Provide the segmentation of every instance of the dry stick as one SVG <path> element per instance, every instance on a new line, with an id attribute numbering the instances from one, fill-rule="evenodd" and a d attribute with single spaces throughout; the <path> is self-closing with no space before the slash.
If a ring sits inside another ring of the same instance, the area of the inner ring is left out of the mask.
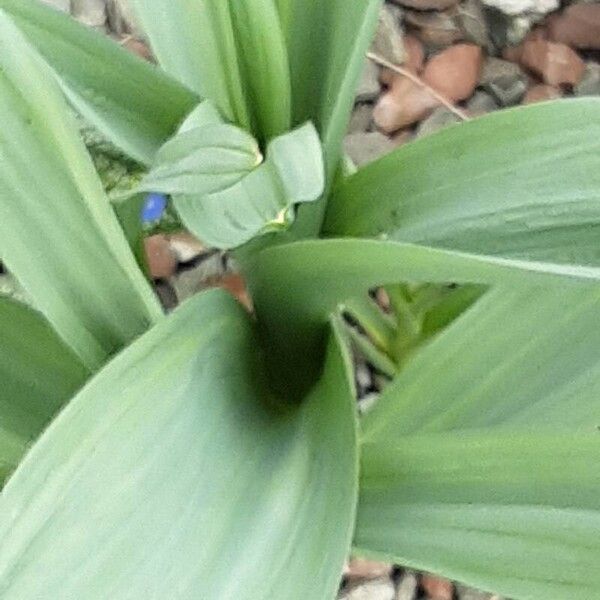
<path id="1" fill-rule="evenodd" d="M 407 78 L 427 91 L 427 92 L 461 120 L 466 121 L 471 120 L 465 112 L 458 108 L 449 100 L 427 84 L 420 78 L 412 72 L 386 60 L 386 59 L 372 52 L 367 52 L 367 58 L 381 66 L 389 69 L 402 76 Z"/>

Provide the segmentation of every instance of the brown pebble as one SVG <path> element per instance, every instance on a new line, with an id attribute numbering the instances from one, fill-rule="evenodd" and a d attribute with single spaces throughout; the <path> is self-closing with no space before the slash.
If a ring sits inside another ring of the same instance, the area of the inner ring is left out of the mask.
<path id="1" fill-rule="evenodd" d="M 600 49 L 600 4 L 575 4 L 566 8 L 562 13 L 551 16 L 547 22 L 547 26 L 549 39 L 580 49 Z"/>
<path id="2" fill-rule="evenodd" d="M 175 273 L 177 266 L 177 258 L 170 245 L 168 238 L 162 234 L 158 234 L 145 238 L 144 243 L 146 257 L 150 274 L 153 279 L 164 279 L 169 277 Z"/>
<path id="3" fill-rule="evenodd" d="M 482 51 L 479 46 L 464 43 L 452 46 L 439 53 L 429 60 L 424 69 L 423 80 L 451 101 L 460 101 L 469 98 L 473 93 L 479 79 L 483 60 Z"/>
<path id="4" fill-rule="evenodd" d="M 424 591 L 431 600 L 452 600 L 454 595 L 454 585 L 448 580 L 434 575 L 424 574 L 421 579 L 421 585 Z"/>
<path id="5" fill-rule="evenodd" d="M 404 38 L 404 44 L 406 55 L 406 59 L 403 65 L 405 68 L 417 74 L 421 72 L 423 68 L 425 60 L 425 51 L 422 43 L 417 37 L 411 34 L 407 34 Z"/>
<path id="6" fill-rule="evenodd" d="M 130 37 L 126 37 L 121 41 L 121 45 L 128 50 L 149 62 L 156 62 L 151 51 L 147 45 L 143 42 L 134 38 Z"/>
<path id="7" fill-rule="evenodd" d="M 393 81 L 389 90 L 381 96 L 373 111 L 373 118 L 377 127 L 384 132 L 390 134 L 415 123 L 429 115 L 440 103 L 424 88 L 406 77 L 397 76 Z"/>
<path id="8" fill-rule="evenodd" d="M 545 83 L 555 86 L 575 86 L 581 79 L 585 70 L 585 64 L 575 51 L 564 44 L 551 42 L 544 40 L 529 40 L 524 45 L 520 61 L 522 65 L 529 69 L 535 74 L 541 77 Z"/>
<path id="9" fill-rule="evenodd" d="M 539 84 L 531 87 L 526 93 L 522 102 L 524 104 L 528 104 L 560 98 L 562 95 L 561 91 L 556 87 L 546 84 Z"/>

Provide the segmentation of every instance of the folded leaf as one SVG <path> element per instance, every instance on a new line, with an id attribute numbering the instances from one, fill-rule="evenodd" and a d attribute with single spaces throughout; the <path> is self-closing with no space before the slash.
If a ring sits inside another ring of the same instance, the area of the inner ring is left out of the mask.
<path id="1" fill-rule="evenodd" d="M 79 360 L 60 340 L 42 316 L 23 304 L 0 296 L 0 379 L 1 383 L 0 400 L 0 488 L 6 475 L 12 471 L 32 441 L 39 435 L 62 405 L 75 393 L 88 376 L 88 372 Z"/>
<path id="2" fill-rule="evenodd" d="M 25 289 L 35 305 L 88 368 L 97 368 L 114 352 L 142 332 L 161 315 L 160 306 L 138 268 L 102 187 L 57 84 L 50 70 L 4 13 L 0 12 L 0 119 L 3 123 L 0 138 L 0 256 Z"/>
<path id="3" fill-rule="evenodd" d="M 480 433 L 395 436 L 383 436 L 362 446 L 361 489 L 355 541 L 357 552 L 366 552 L 412 567 L 436 572 L 509 597 L 534 600 L 552 598 L 592 598 L 597 596 L 600 575 L 596 567 L 600 554 L 597 532 L 600 525 L 600 437 L 596 434 L 577 434 L 495 433 L 488 430 Z"/>
<path id="4" fill-rule="evenodd" d="M 249 128 L 250 121 L 243 88 L 229 4 L 226 0 L 132 0 L 131 4 L 137 14 L 138 20 L 148 36 L 155 54 L 163 68 L 201 96 L 214 102 L 227 119 L 245 128 Z"/>
<path id="5" fill-rule="evenodd" d="M 333 235 L 374 236 L 383 233 L 391 239 L 481 254 L 562 263 L 600 265 L 600 98 L 587 98 L 535 105 L 499 112 L 450 128 L 401 148 L 362 169 L 339 187 L 329 205 L 325 230 Z"/>
<path id="6" fill-rule="evenodd" d="M 583 284 L 595 287 L 599 284 L 600 269 L 575 265 L 563 265 L 496 258 L 397 242 L 353 239 L 296 242 L 269 248 L 261 252 L 250 267 L 250 281 L 255 306 L 274 356 L 281 358 L 274 373 L 286 385 L 307 385 L 319 368 L 320 358 L 319 348 L 324 323 L 338 304 L 373 287 L 402 281 L 419 283 L 544 284 L 557 283 L 561 285 Z"/>
<path id="7" fill-rule="evenodd" d="M 309 124 L 272 140 L 268 145 L 266 161 L 262 162 L 262 156 L 255 140 L 248 134 L 234 126 L 225 124 L 210 124 L 185 130 L 166 144 L 158 154 L 155 166 L 141 184 L 141 189 L 174 194 L 174 204 L 185 226 L 206 243 L 221 248 L 231 248 L 243 244 L 259 233 L 284 227 L 293 219 L 293 205 L 316 200 L 324 190 L 324 180 L 322 154 L 319 138 L 313 126 Z"/>
<path id="8" fill-rule="evenodd" d="M 172 135 L 185 116 L 199 100 L 194 94 L 158 69 L 122 48 L 103 35 L 81 25 L 68 16 L 42 4 L 37 0 L 0 0 L 0 8 L 6 11 L 57 74 L 62 87 L 72 104 L 109 139 L 135 159 L 145 163 L 150 163 L 156 150 Z"/>
<path id="9" fill-rule="evenodd" d="M 79 393 L 46 431 L 11 478 L 0 497 L 0 594 L 4 600 L 45 597 L 54 599 L 157 598 L 263 599 L 272 598 L 329 600 L 334 597 L 353 530 L 357 485 L 356 422 L 348 356 L 342 355 L 337 338 L 333 336 L 323 376 L 311 395 L 300 405 L 281 403 L 269 392 L 251 320 L 232 299 L 219 291 L 194 297 L 125 350 Z"/>

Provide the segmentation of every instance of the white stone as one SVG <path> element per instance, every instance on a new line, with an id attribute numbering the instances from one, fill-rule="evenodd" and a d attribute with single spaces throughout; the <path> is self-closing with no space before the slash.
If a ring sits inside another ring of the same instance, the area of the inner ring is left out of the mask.
<path id="1" fill-rule="evenodd" d="M 394 600 L 395 594 L 394 586 L 391 580 L 387 578 L 384 579 L 374 580 L 354 588 L 342 595 L 341 600 Z"/>
<path id="2" fill-rule="evenodd" d="M 496 8 L 507 15 L 517 15 L 530 12 L 545 14 L 559 8 L 560 0 L 482 0 L 485 5 Z"/>

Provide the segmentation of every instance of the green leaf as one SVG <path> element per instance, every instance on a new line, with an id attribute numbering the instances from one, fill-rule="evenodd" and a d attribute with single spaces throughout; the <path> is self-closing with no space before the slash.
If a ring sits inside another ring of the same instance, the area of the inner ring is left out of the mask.
<path id="1" fill-rule="evenodd" d="M 84 146 L 50 69 L 32 49 L 6 15 L 0 11 L 0 118 L 3 124 L 0 138 L 0 257 L 23 286 L 35 305 L 88 368 L 95 369 L 112 353 L 141 333 L 162 314 L 160 306 L 136 264 Z"/>
<path id="2" fill-rule="evenodd" d="M 413 433 L 424 433 L 489 427 L 527 430 L 533 425 L 547 429 L 565 429 L 592 432 L 600 425 L 600 406 L 597 401 L 600 388 L 600 362 L 597 350 L 600 345 L 600 327 L 597 316 L 600 310 L 600 290 L 567 286 L 531 287 L 518 286 L 512 289 L 501 287 L 488 293 L 430 344 L 417 353 L 389 387 L 363 421 L 363 436 L 369 440 Z"/>
<path id="3" fill-rule="evenodd" d="M 259 233 L 284 227 L 294 218 L 292 205 L 316 200 L 323 192 L 324 180 L 321 145 L 313 125 L 309 124 L 274 139 L 269 143 L 266 161 L 262 162 L 262 156 L 255 140 L 248 134 L 234 126 L 225 124 L 212 124 L 186 130 L 168 142 L 158 154 L 155 166 L 142 183 L 141 189 L 174 194 L 174 204 L 185 226 L 206 243 L 219 248 L 231 248 L 243 244 Z"/>
<path id="4" fill-rule="evenodd" d="M 364 66 L 365 55 L 376 28 L 382 0 L 307 0 L 302 2 L 279 0 L 279 7 L 282 12 L 290 64 L 293 106 L 292 119 L 294 125 L 308 121 L 314 122 L 320 134 L 325 154 L 327 181 L 331 184 L 339 163 L 342 151 L 341 144 L 354 102 L 356 89 Z M 318 203 L 301 208 L 296 229 L 300 236 L 314 236 L 320 229 L 325 209 L 325 198 Z"/>
<path id="5" fill-rule="evenodd" d="M 249 130 L 250 122 L 244 94 L 229 4 L 224 0 L 132 0 L 132 5 L 144 30 L 149 38 L 154 52 L 163 68 L 201 96 L 213 101 L 226 118 Z"/>
<path id="6" fill-rule="evenodd" d="M 112 598 L 242 598 L 246 600 L 272 598 L 330 600 L 335 594 L 353 530 L 358 479 L 355 404 L 349 383 L 350 369 L 348 357 L 341 354 L 337 337 L 332 338 L 323 376 L 311 395 L 300 405 L 281 403 L 269 392 L 252 321 L 226 293 L 212 292 L 194 297 L 120 354 L 76 396 L 34 446 L 0 495 L 0 594 L 4 600 L 42 597 L 86 600 Z"/>
<path id="7" fill-rule="evenodd" d="M 600 437 L 596 434 L 568 434 L 497 432 L 487 430 L 482 432 L 378 437 L 377 442 L 362 444 L 361 487 L 355 542 L 357 551 L 378 556 L 416 568 L 436 572 L 509 597 L 533 600 L 552 598 L 595 598 L 600 584 L 600 575 L 597 568 L 600 552 L 597 533 L 600 526 Z"/>
<path id="8" fill-rule="evenodd" d="M 289 130 L 291 122 L 291 86 L 287 50 L 275 0 L 229 0 L 240 65 L 248 103 L 255 124 L 253 129 L 261 139 L 270 139 Z"/>
<path id="9" fill-rule="evenodd" d="M 257 312 L 273 356 L 279 358 L 273 376 L 289 386 L 305 387 L 318 371 L 321 358 L 320 348 L 323 329 L 329 314 L 342 302 L 373 287 L 403 281 L 419 283 L 472 283 L 487 284 L 510 283 L 547 284 L 553 282 L 563 284 L 586 283 L 593 287 L 598 285 L 600 269 L 575 265 L 561 265 L 505 259 L 462 253 L 405 243 L 354 239 L 295 242 L 266 249 L 259 254 L 249 268 L 249 281 Z"/>
<path id="10" fill-rule="evenodd" d="M 61 341 L 40 314 L 20 303 L 0 296 L 0 378 L 2 389 L 0 396 L 0 488 L 4 479 L 14 468 L 32 441 L 39 435 L 66 400 L 72 396 L 87 378 L 88 372 L 78 359 Z"/>
<path id="11" fill-rule="evenodd" d="M 109 139 L 135 159 L 149 164 L 155 152 L 166 139 L 172 135 L 182 120 L 199 100 L 195 95 L 159 70 L 111 41 L 105 36 L 81 25 L 68 16 L 34 0 L 0 0 L 0 8 L 6 11 L 57 74 L 62 87 L 72 104 Z"/>
<path id="12" fill-rule="evenodd" d="M 481 254 L 554 262 L 600 265 L 600 203 L 600 100 L 595 97 L 535 105 L 499 112 L 450 128 L 401 148 L 362 169 L 339 187 L 329 205 L 325 231 L 336 235 L 373 236 L 384 233 L 391 239 Z"/>

